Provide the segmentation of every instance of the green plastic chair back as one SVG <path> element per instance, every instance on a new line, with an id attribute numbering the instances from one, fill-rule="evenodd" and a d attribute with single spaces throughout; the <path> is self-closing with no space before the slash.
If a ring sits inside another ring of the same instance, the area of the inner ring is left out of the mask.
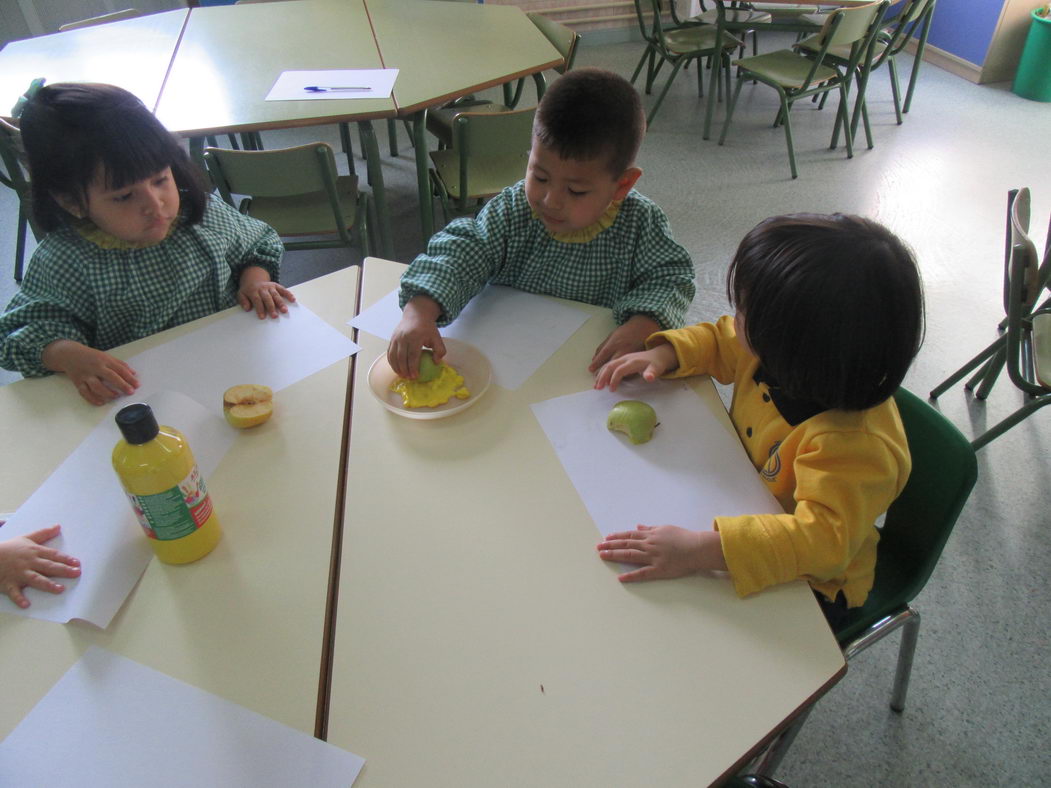
<path id="1" fill-rule="evenodd" d="M 356 175 L 338 176 L 332 147 L 325 143 L 318 142 L 292 148 L 256 151 L 230 150 L 211 147 L 204 149 L 204 159 L 213 182 L 224 200 L 246 214 L 270 224 L 282 237 L 312 235 L 336 235 L 333 240 L 284 241 L 287 250 L 353 246 L 349 231 L 358 226 L 363 257 L 369 254 L 367 196 L 358 191 Z M 233 198 L 234 194 L 247 196 L 236 205 Z"/>
<path id="2" fill-rule="evenodd" d="M 29 207 L 31 196 L 30 184 L 25 167 L 25 159 L 18 128 L 0 118 L 0 183 L 14 191 L 19 201 L 19 206 L 16 229 L 16 241 L 14 278 L 17 283 L 21 283 L 23 275 L 27 228 L 32 230 L 34 236 L 39 242 L 41 235 L 33 219 Z"/>
<path id="3" fill-rule="evenodd" d="M 458 212 L 470 211 L 472 201 L 478 202 L 521 180 L 524 175 L 532 139 L 532 126 L 535 112 L 534 108 L 499 113 L 463 112 L 456 116 L 453 125 L 453 144 L 451 148 L 430 152 L 434 166 L 432 172 L 445 210 L 453 203 Z"/>
<path id="4" fill-rule="evenodd" d="M 530 12 L 526 15 L 563 57 L 565 62 L 563 66 L 553 69 L 562 75 L 567 71 L 571 70 L 576 57 L 577 47 L 581 39 L 580 35 L 567 26 L 535 12 Z"/>
<path id="5" fill-rule="evenodd" d="M 873 624 L 905 608 L 920 592 L 928 580 L 977 479 L 977 464 L 974 451 L 965 437 L 939 412 L 907 390 L 899 389 L 894 396 L 905 430 L 912 459 L 912 472 L 901 494 L 888 509 L 878 545 L 875 584 L 864 605 L 851 611 L 848 619 L 835 634 L 840 644 L 849 641 Z"/>

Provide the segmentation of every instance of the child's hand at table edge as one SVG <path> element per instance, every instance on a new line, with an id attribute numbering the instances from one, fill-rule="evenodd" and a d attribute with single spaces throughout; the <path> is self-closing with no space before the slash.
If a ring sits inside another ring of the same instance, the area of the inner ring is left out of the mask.
<path id="1" fill-rule="evenodd" d="M 603 364 L 632 352 L 645 350 L 645 340 L 652 334 L 660 330 L 660 325 L 647 315 L 635 314 L 612 332 L 608 336 L 596 350 L 588 369 L 590 373 L 595 374 Z"/>
<path id="2" fill-rule="evenodd" d="M 428 296 L 416 295 L 408 301 L 403 310 L 402 318 L 392 333 L 387 353 L 387 360 L 393 371 L 400 377 L 413 380 L 418 376 L 420 356 L 423 348 L 431 348 L 435 362 L 441 362 L 447 352 L 436 324 L 442 312 L 441 306 Z"/>
<path id="3" fill-rule="evenodd" d="M 726 570 L 727 566 L 722 552 L 720 534 L 716 531 L 696 532 L 672 525 L 657 526 L 638 525 L 636 530 L 614 533 L 607 536 L 597 546 L 598 555 L 605 561 L 642 565 L 641 568 L 619 575 L 620 582 L 629 582 L 680 577 L 700 571 Z"/>
<path id="4" fill-rule="evenodd" d="M 673 346 L 667 343 L 661 343 L 648 350 L 623 355 L 608 362 L 601 367 L 595 376 L 594 389 L 608 388 L 615 392 L 622 379 L 634 374 L 639 374 L 646 382 L 653 382 L 662 375 L 677 368 L 678 360 Z"/>
<path id="5" fill-rule="evenodd" d="M 25 535 L 0 542 L 0 592 L 6 593 L 19 608 L 27 608 L 30 604 L 22 592 L 23 587 L 29 586 L 39 590 L 57 594 L 65 590 L 65 586 L 49 579 L 53 577 L 75 578 L 80 576 L 81 569 L 79 560 L 52 548 L 45 547 L 44 543 L 58 535 L 61 530 L 61 525 L 55 525 Z"/>
<path id="6" fill-rule="evenodd" d="M 296 299 L 291 291 L 270 279 L 269 271 L 259 266 L 247 266 L 240 275 L 237 297 L 238 304 L 246 311 L 254 309 L 260 319 L 268 317 L 277 318 L 280 313 L 288 313 L 286 302 L 294 303 Z"/>
<path id="7" fill-rule="evenodd" d="M 139 385 L 136 373 L 128 364 L 103 351 L 92 348 L 74 340 L 62 339 L 49 343 L 44 349 L 42 356 L 43 365 L 49 369 L 66 374 L 73 383 L 81 397 L 91 404 L 98 406 L 106 403 L 120 396 L 133 394 Z"/>

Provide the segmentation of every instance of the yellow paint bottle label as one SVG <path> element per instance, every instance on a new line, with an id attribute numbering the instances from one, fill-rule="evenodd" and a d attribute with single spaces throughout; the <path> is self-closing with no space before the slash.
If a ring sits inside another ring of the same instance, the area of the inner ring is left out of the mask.
<path id="1" fill-rule="evenodd" d="M 190 473 L 178 485 L 160 493 L 148 495 L 127 494 L 132 507 L 148 538 L 164 541 L 179 539 L 189 535 L 204 525 L 212 513 L 212 503 L 196 463 Z"/>

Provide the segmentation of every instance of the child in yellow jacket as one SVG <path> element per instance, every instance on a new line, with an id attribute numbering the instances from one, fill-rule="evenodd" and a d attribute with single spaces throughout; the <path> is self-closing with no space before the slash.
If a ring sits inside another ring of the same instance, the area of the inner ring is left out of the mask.
<path id="1" fill-rule="evenodd" d="M 597 547 L 604 560 L 643 565 L 621 576 L 622 582 L 674 577 L 700 570 L 728 570 L 740 596 L 801 577 L 811 583 L 832 625 L 850 608 L 862 605 L 873 584 L 878 533 L 874 522 L 902 491 L 912 467 L 907 442 L 892 394 L 898 388 L 923 338 L 923 300 L 919 275 L 912 254 L 898 238 L 877 223 L 855 216 L 798 215 L 769 218 L 751 231 L 741 243 L 728 272 L 727 295 L 737 315 L 649 336 L 646 349 L 608 362 L 596 374 L 595 387 L 615 389 L 624 376 L 639 374 L 644 380 L 704 374 L 734 385 L 730 416 L 759 475 L 784 508 L 784 513 L 715 518 L 713 531 L 697 533 L 668 524 L 611 534 Z"/>

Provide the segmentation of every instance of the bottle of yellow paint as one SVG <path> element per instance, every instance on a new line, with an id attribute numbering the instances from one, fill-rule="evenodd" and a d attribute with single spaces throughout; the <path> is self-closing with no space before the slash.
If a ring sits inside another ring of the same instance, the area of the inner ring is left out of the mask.
<path id="1" fill-rule="evenodd" d="M 165 563 L 178 564 L 195 561 L 211 551 L 221 537 L 221 529 L 204 482 L 185 438 L 176 428 L 159 426 L 149 405 L 138 403 L 123 407 L 114 418 L 123 436 L 113 449 L 112 462 L 131 505 L 158 558 Z"/>

